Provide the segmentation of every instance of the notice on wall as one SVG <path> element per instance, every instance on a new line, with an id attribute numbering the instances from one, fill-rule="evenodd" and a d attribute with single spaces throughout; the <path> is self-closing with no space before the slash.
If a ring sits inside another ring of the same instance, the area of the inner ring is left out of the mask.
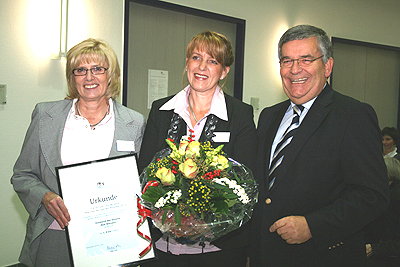
<path id="1" fill-rule="evenodd" d="M 162 70 L 155 70 L 149 69 L 148 72 L 148 109 L 150 109 L 153 101 L 164 97 L 168 96 L 168 71 Z"/>

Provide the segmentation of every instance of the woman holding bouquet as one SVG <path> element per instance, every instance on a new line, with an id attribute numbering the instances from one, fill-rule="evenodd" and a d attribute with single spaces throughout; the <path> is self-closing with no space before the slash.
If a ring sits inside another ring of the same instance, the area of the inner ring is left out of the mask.
<path id="1" fill-rule="evenodd" d="M 144 135 L 139 162 L 140 172 L 150 163 L 156 152 L 168 147 L 165 139 L 169 138 L 178 144 L 182 136 L 189 136 L 193 139 L 201 142 L 210 141 L 213 148 L 223 144 L 223 151 L 230 157 L 252 169 L 254 162 L 253 158 L 256 152 L 256 135 L 252 107 L 224 93 L 219 83 L 223 81 L 228 74 L 234 59 L 231 43 L 225 36 L 215 32 L 205 31 L 194 37 L 187 46 L 186 57 L 186 73 L 189 85 L 176 95 L 155 101 L 152 105 Z M 158 255 L 158 260 L 145 264 L 141 266 L 230 266 L 246 266 L 247 256 L 246 250 L 249 243 L 248 223 L 238 229 L 233 231 L 211 243 L 184 245 L 170 238 L 161 238 L 161 231 L 152 228 L 152 235 Z"/>

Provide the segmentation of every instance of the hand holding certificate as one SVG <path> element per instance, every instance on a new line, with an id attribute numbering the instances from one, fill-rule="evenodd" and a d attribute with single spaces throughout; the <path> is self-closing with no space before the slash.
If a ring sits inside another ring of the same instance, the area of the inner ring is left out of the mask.
<path id="1" fill-rule="evenodd" d="M 135 155 L 128 155 L 103 160 L 61 167 L 57 169 L 63 199 L 71 216 L 71 220 L 67 230 L 73 259 L 75 266 L 105 266 L 137 264 L 139 261 L 154 258 L 154 252 L 151 248 L 145 255 L 139 256 L 143 249 L 149 246 L 149 241 L 138 235 L 136 231 L 136 223 L 139 219 L 136 198 L 136 194 L 140 193 L 140 187 Z M 149 228 L 140 229 L 145 235 L 149 235 Z"/>

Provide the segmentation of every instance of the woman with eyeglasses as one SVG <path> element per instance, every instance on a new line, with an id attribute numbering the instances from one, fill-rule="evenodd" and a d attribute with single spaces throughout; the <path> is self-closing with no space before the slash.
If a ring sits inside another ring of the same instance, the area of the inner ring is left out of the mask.
<path id="1" fill-rule="evenodd" d="M 21 153 L 14 167 L 14 173 L 11 179 L 14 188 L 29 214 L 26 237 L 19 260 L 24 264 L 30 266 L 71 266 L 65 229 L 71 219 L 68 210 L 59 194 L 55 167 L 132 153 L 138 153 L 140 148 L 145 127 L 145 117 L 137 112 L 127 108 L 115 101 L 120 91 L 120 70 L 117 58 L 110 46 L 102 41 L 94 39 L 88 39 L 69 49 L 66 59 L 66 75 L 68 87 L 68 93 L 66 99 L 60 101 L 41 103 L 37 104 L 32 115 L 32 120 L 27 132 Z M 116 144 L 118 140 L 129 141 L 132 146 L 131 151 L 121 150 Z"/>

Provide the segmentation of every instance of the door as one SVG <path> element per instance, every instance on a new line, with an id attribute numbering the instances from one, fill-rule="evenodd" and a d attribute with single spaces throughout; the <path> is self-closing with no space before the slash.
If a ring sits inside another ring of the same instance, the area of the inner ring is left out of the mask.
<path id="1" fill-rule="evenodd" d="M 337 91 L 373 106 L 377 114 L 380 128 L 389 127 L 398 127 L 399 84 L 400 62 L 400 51 L 392 47 L 373 45 L 366 43 L 345 41 L 332 38 L 334 49 L 334 64 L 331 82 L 333 88 Z"/>

